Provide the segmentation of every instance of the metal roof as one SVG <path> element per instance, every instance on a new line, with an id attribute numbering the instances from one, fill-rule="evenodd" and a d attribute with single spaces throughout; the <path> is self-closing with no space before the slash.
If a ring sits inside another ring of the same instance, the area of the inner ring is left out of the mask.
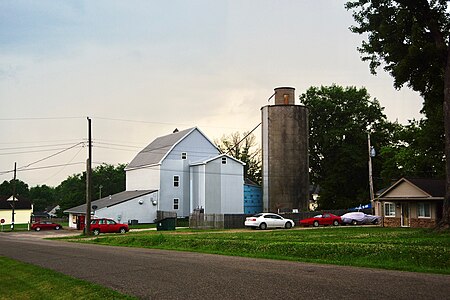
<path id="1" fill-rule="evenodd" d="M 95 209 L 99 209 L 119 204 L 133 199 L 139 197 L 156 192 L 158 190 L 138 190 L 136 191 L 125 191 L 112 195 L 96 200 L 91 202 L 91 206 L 95 205 L 98 207 Z M 86 214 L 86 203 L 66 210 L 65 209 L 64 213 L 75 213 Z"/>
<path id="2" fill-rule="evenodd" d="M 141 151 L 137 154 L 135 158 L 129 163 L 125 169 L 126 170 L 148 166 L 160 164 L 173 147 L 186 137 L 189 134 L 198 128 L 194 127 L 167 135 L 163 136 L 157 138 Z"/>

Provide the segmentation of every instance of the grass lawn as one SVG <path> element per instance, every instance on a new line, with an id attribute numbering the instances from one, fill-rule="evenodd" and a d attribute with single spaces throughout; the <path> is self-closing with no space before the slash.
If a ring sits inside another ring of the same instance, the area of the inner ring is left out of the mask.
<path id="1" fill-rule="evenodd" d="M 362 227 L 352 227 L 330 227 L 301 230 L 271 230 L 263 231 L 257 230 L 235 231 L 231 230 L 219 231 L 152 231 L 122 235 L 104 235 L 91 239 L 76 239 L 81 242 L 120 246 L 165 249 L 251 257 L 354 266 L 368 267 L 419 272 L 450 274 L 450 231 L 440 232 L 423 229 L 398 228 Z"/>
<path id="2" fill-rule="evenodd" d="M 0 257 L 0 298 L 5 300 L 12 299 L 28 299 L 32 300 L 49 299 L 137 299 L 133 297 L 124 295 L 110 289 L 78 279 L 73 278 L 53 271 L 17 261 L 4 257 Z"/>

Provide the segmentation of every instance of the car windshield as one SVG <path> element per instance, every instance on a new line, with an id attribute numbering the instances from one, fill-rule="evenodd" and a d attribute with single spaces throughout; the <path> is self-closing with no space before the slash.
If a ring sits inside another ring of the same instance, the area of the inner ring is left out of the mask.
<path id="1" fill-rule="evenodd" d="M 321 218 L 323 216 L 321 215 L 318 215 L 314 216 L 314 218 Z"/>
<path id="2" fill-rule="evenodd" d="M 262 213 L 257 214 L 253 215 L 253 217 L 258 217 L 262 216 Z"/>

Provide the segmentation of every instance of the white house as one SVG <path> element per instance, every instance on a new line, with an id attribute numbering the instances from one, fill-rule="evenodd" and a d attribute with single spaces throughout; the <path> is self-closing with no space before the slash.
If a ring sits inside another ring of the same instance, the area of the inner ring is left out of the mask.
<path id="1" fill-rule="evenodd" d="M 20 196 L 14 198 L 14 224 L 26 224 L 30 223 L 33 210 L 33 206 L 31 202 L 27 199 Z M 11 196 L 0 196 L 0 220 L 4 220 L 2 224 L 6 224 L 10 225 L 12 223 L 12 219 L 13 197 Z"/>
<path id="2" fill-rule="evenodd" d="M 243 190 L 243 163 L 225 154 L 222 154 L 215 144 L 208 139 L 196 126 L 182 131 L 175 131 L 168 135 L 158 137 L 135 156 L 125 169 L 126 173 L 126 192 L 144 193 L 152 196 L 152 206 L 140 206 L 141 211 L 145 216 L 134 213 L 120 214 L 116 211 L 112 212 L 114 206 L 103 204 L 102 210 L 96 209 L 96 216 L 108 216 L 122 222 L 137 220 L 141 223 L 151 223 L 156 219 L 156 211 L 167 211 L 176 212 L 178 217 L 188 217 L 196 208 L 203 208 L 205 213 L 235 214 L 244 213 Z M 67 210 L 64 212 L 81 214 L 83 210 L 83 206 Z M 126 207 L 133 202 L 128 200 L 120 202 Z M 103 203 L 108 203 L 108 197 L 99 200 L 105 199 Z M 111 201 L 116 196 L 112 194 Z M 92 204 L 98 206 L 95 200 Z M 122 218 L 118 220 L 119 214 Z"/>

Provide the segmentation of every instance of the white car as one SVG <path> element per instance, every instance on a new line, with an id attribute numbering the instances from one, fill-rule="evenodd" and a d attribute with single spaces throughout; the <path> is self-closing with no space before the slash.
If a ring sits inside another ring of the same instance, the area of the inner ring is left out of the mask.
<path id="1" fill-rule="evenodd" d="M 372 215 L 366 214 L 362 212 L 351 212 L 345 214 L 341 216 L 342 223 L 345 224 L 350 224 L 354 225 L 361 224 L 377 224 L 381 221 L 381 217 Z"/>
<path id="2" fill-rule="evenodd" d="M 245 221 L 244 225 L 253 229 L 259 228 L 263 230 L 270 228 L 284 228 L 289 229 L 294 226 L 294 221 L 290 219 L 284 218 L 279 215 L 272 213 L 260 213 L 251 217 L 247 217 Z"/>

